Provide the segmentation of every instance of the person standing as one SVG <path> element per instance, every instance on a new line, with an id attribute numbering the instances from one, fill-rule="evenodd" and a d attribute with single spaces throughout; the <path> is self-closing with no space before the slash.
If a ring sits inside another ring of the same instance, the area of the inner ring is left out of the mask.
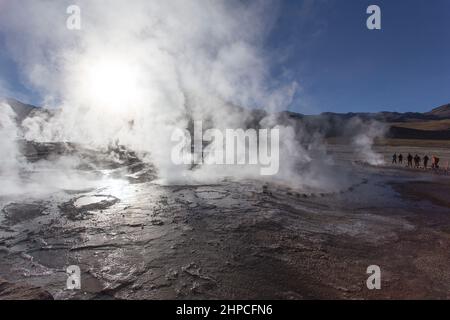
<path id="1" fill-rule="evenodd" d="M 397 155 L 395 152 L 394 155 L 392 157 L 392 164 L 397 164 Z"/>
<path id="2" fill-rule="evenodd" d="M 401 154 L 398 156 L 399 164 L 402 164 L 403 159 L 403 155 Z"/>
<path id="3" fill-rule="evenodd" d="M 424 169 L 427 169 L 428 162 L 429 160 L 429 158 L 426 154 L 423 159 L 424 167 Z"/>
<path id="4" fill-rule="evenodd" d="M 439 160 L 440 160 L 437 156 L 433 155 L 432 156 L 432 169 L 438 169 L 439 167 Z"/>
<path id="5" fill-rule="evenodd" d="M 409 153 L 407 157 L 407 165 L 408 167 L 412 167 L 412 164 L 413 156 Z"/>
<path id="6" fill-rule="evenodd" d="M 414 157 L 415 167 L 415 168 L 419 168 L 420 166 L 421 159 L 419 155 L 418 157 L 417 153 Z"/>

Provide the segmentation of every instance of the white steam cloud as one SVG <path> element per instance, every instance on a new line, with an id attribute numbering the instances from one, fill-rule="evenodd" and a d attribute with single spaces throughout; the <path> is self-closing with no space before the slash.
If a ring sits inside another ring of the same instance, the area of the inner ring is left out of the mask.
<path id="1" fill-rule="evenodd" d="M 24 121 L 25 139 L 40 141 L 68 141 L 97 146 L 119 143 L 137 151 L 146 152 L 157 166 L 160 176 L 168 180 L 180 178 L 180 171 L 170 163 L 171 134 L 175 128 L 186 128 L 190 119 L 210 120 L 215 128 L 242 128 L 245 120 L 241 113 L 230 113 L 228 107 L 232 105 L 264 108 L 271 111 L 283 109 L 292 101 L 296 86 L 295 82 L 276 86 L 270 79 L 270 63 L 262 50 L 264 35 L 268 30 L 275 6 L 267 1 L 246 2 L 238 1 L 107 1 L 76 1 L 81 10 L 82 28 L 79 32 L 66 29 L 66 8 L 71 3 L 63 1 L 57 2 L 14 1 L 3 4 L 0 16 L 0 25 L 7 35 L 7 48 L 18 64 L 27 83 L 43 94 L 47 106 L 61 109 L 55 116 L 44 120 L 41 115 Z"/>
<path id="2" fill-rule="evenodd" d="M 19 168 L 19 159 L 20 155 L 19 148 L 17 144 L 17 141 L 19 137 L 19 131 L 15 120 L 16 115 L 9 105 L 4 102 L 0 102 L 0 143 L 1 147 L 0 176 L 3 181 L 18 180 Z M 8 183 L 2 183 L 2 187 L 8 185 Z M 0 191 L 4 193 L 3 187 Z"/>
<path id="3" fill-rule="evenodd" d="M 371 165 L 384 165 L 385 161 L 383 155 L 375 152 L 372 147 L 376 138 L 383 137 L 386 132 L 387 128 L 383 123 L 376 121 L 372 121 L 369 123 L 362 123 L 359 118 L 354 118 L 352 125 L 357 127 L 364 128 L 364 130 L 360 130 L 353 139 L 353 144 L 358 157 L 362 161 L 367 163 Z"/>
<path id="4" fill-rule="evenodd" d="M 170 162 L 172 143 L 170 139 L 175 128 L 187 128 L 192 120 L 208 120 L 217 129 L 245 127 L 245 112 L 230 112 L 234 106 L 262 108 L 270 112 L 287 109 L 296 92 L 297 83 L 293 81 L 274 81 L 270 74 L 272 65 L 264 50 L 264 40 L 276 18 L 277 6 L 270 1 L 246 1 L 232 0 L 198 1 L 175 0 L 165 1 L 140 0 L 124 1 L 119 0 L 39 1 L 16 0 L 12 1 L 0 1 L 0 27 L 5 37 L 6 49 L 19 67 L 23 81 L 31 88 L 41 94 L 46 107 L 57 110 L 54 115 L 38 114 L 22 122 L 24 139 L 45 142 L 73 142 L 92 147 L 103 147 L 113 144 L 125 145 L 156 165 L 160 178 L 170 183 L 183 179 L 203 179 L 225 175 L 252 175 L 253 171 L 239 168 L 223 170 L 221 175 L 206 166 L 194 172 Z M 298 144 L 292 128 L 281 126 L 280 178 L 295 180 L 297 184 L 332 184 L 331 177 L 319 177 L 321 170 L 311 166 L 307 176 L 293 175 L 298 165 L 307 165 L 311 160 L 307 151 Z M 66 29 L 67 6 L 77 4 L 81 10 L 81 30 Z M 15 133 L 14 128 L 1 148 L 12 148 Z M 262 127 L 275 126 L 271 119 L 260 122 Z M 9 156 L 17 157 L 13 151 Z"/>

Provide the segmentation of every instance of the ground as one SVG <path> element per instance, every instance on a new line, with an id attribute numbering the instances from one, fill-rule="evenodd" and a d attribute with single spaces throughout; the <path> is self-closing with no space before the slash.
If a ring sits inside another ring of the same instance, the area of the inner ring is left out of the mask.
<path id="1" fill-rule="evenodd" d="M 162 185 L 155 183 L 149 171 L 139 165 L 126 179 L 105 180 L 104 185 L 84 190 L 67 190 L 29 199 L 6 196 L 0 197 L 0 277 L 12 283 L 25 283 L 49 292 L 56 299 L 324 299 L 450 298 L 450 204 L 448 199 L 450 179 L 444 172 L 413 170 L 388 164 L 393 152 L 438 153 L 444 159 L 449 156 L 450 150 L 433 146 L 412 147 L 392 145 L 376 145 L 377 150 L 384 154 L 388 165 L 376 167 L 352 162 L 348 146 L 332 145 L 330 151 L 337 160 L 335 170 L 351 169 L 352 183 L 334 192 L 306 192 L 278 183 L 229 179 L 213 185 Z M 81 290 L 66 290 L 67 270 L 68 265 L 78 265 L 81 269 Z M 381 290 L 368 290 L 366 285 L 368 265 L 378 265 L 381 269 Z M 112 168 L 113 175 L 120 177 L 120 168 Z M 136 168 L 137 163 L 133 162 L 127 166 Z"/>

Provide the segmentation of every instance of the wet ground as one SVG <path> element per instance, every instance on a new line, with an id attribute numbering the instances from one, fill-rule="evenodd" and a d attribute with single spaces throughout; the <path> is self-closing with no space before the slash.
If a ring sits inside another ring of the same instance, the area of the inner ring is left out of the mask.
<path id="1" fill-rule="evenodd" d="M 331 193 L 307 193 L 279 184 L 250 180 L 240 181 L 226 180 L 214 185 L 179 185 L 163 186 L 154 182 L 152 170 L 133 158 L 119 166 L 109 166 L 103 171 L 92 168 L 84 168 L 109 175 L 99 185 L 83 190 L 71 189 L 27 199 L 12 195 L 0 197 L 0 277 L 15 283 L 22 282 L 43 288 L 59 299 L 318 299 L 431 298 L 450 298 L 450 181 L 448 177 L 427 172 L 406 170 L 402 167 L 372 167 L 348 162 L 344 148 L 333 150 L 339 160 L 334 170 L 352 167 L 353 184 Z M 381 269 L 382 290 L 368 290 L 366 285 L 368 265 L 378 265 Z M 78 265 L 81 269 L 81 290 L 66 290 L 67 270 L 68 265 Z"/>

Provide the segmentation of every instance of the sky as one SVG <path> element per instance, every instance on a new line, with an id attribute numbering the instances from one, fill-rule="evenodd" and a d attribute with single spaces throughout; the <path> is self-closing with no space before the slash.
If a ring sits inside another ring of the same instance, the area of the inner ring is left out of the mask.
<path id="1" fill-rule="evenodd" d="M 264 42 L 264 51 L 272 63 L 270 73 L 273 80 L 298 82 L 298 89 L 293 101 L 289 106 L 289 110 L 306 114 L 317 114 L 323 112 L 375 112 L 380 111 L 423 112 L 450 102 L 450 26 L 450 1 L 446 0 L 299 0 L 275 0 L 275 9 Z M 7 30 L 0 30 L 0 85 L 5 93 L 23 101 L 38 104 L 42 98 L 41 93 L 24 81 L 19 71 L 20 67 L 7 50 L 3 50 Z M 368 30 L 366 26 L 367 15 L 366 10 L 371 3 L 381 7 L 381 30 Z"/>
<path id="2" fill-rule="evenodd" d="M 280 16 L 268 42 L 269 46 L 280 49 L 290 44 L 288 56 L 284 64 L 298 80 L 301 91 L 291 109 L 305 113 L 315 113 L 324 111 L 339 112 L 373 112 L 386 110 L 402 112 L 411 111 L 423 112 L 450 102 L 450 29 L 448 25 L 450 18 L 450 0 L 394 0 L 382 1 L 378 0 L 302 1 L 282 1 L 280 12 Z M 381 8 L 381 30 L 370 30 L 366 28 L 367 7 L 373 3 Z"/>

